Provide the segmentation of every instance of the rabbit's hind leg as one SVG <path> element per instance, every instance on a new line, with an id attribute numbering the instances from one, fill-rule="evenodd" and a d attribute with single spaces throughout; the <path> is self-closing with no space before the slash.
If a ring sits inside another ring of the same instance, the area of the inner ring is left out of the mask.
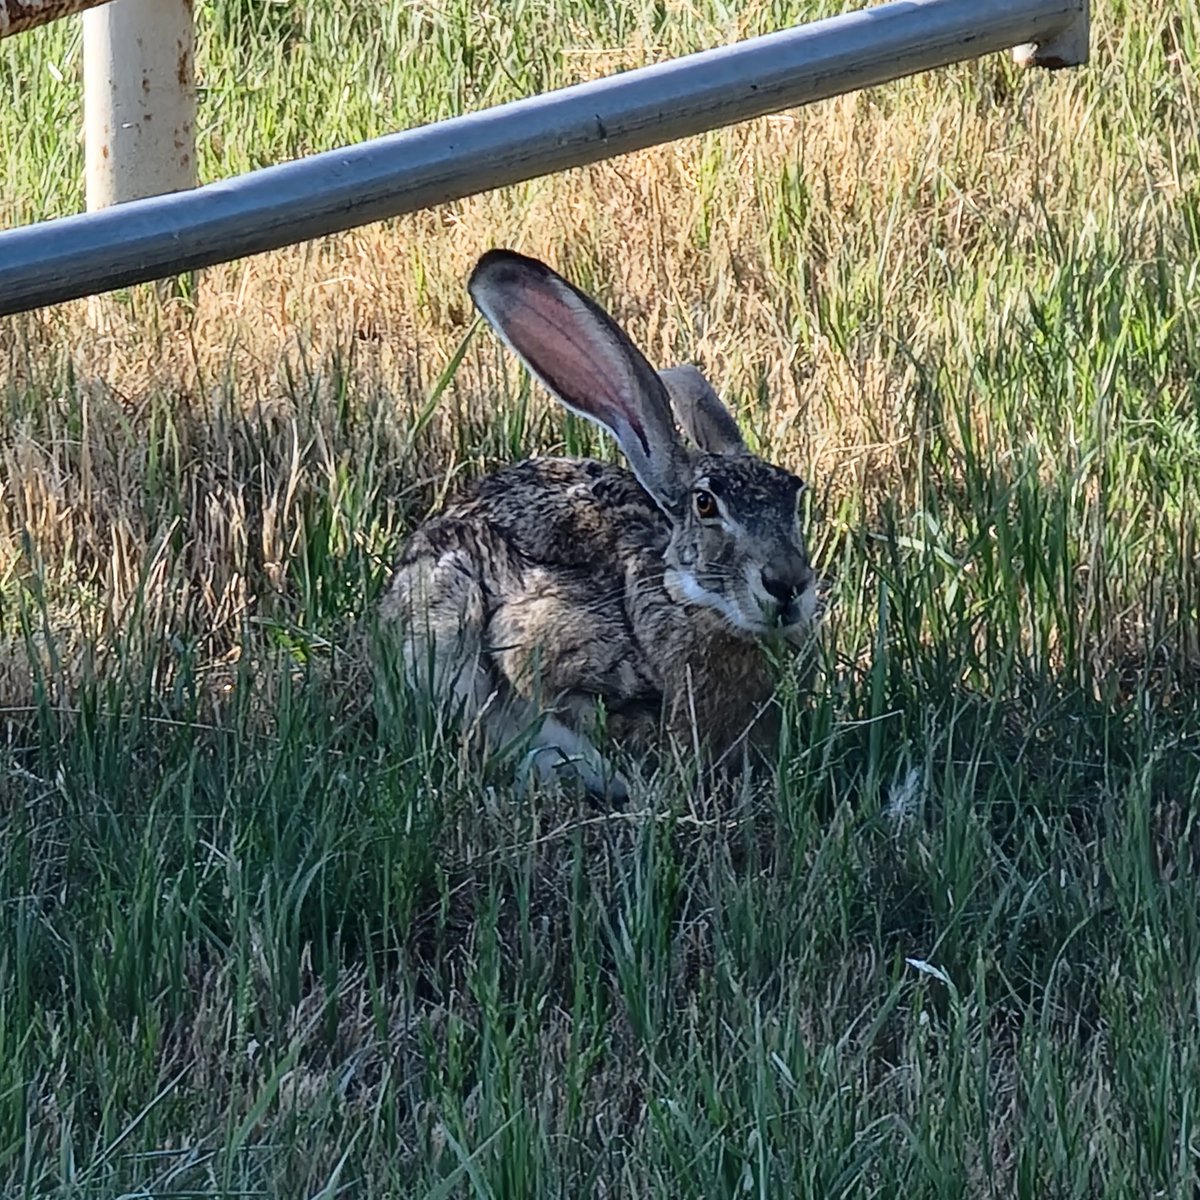
<path id="1" fill-rule="evenodd" d="M 415 557 L 399 569 L 381 610 L 385 620 L 394 621 L 402 628 L 401 654 L 406 677 L 417 692 L 436 704 L 449 704 L 467 736 L 480 736 L 486 752 L 505 757 L 519 746 L 526 751 L 519 773 L 543 781 L 576 778 L 594 803 L 622 804 L 629 797 L 626 783 L 586 736 L 575 731 L 530 697 L 519 694 L 505 672 L 506 663 L 485 646 L 486 608 L 478 563 L 464 547 L 435 556 Z"/>
<path id="2" fill-rule="evenodd" d="M 482 649 L 486 607 L 477 564 L 465 549 L 454 549 L 434 557 L 416 555 L 398 569 L 380 610 L 384 621 L 397 625 L 401 633 L 400 646 L 405 676 L 413 690 L 435 704 L 448 704 L 467 727 L 483 717 L 496 689 Z"/>

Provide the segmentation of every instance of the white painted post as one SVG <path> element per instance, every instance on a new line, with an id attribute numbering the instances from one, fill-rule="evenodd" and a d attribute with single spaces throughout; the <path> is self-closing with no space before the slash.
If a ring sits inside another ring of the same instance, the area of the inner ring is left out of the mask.
<path id="1" fill-rule="evenodd" d="M 84 12 L 84 108 L 86 199 L 89 211 L 196 186 L 195 144 L 194 27 L 192 0 L 115 0 Z M 108 328 L 112 313 L 103 297 L 93 296 L 89 302 L 89 321 L 97 331 Z M 179 293 L 178 280 L 159 280 L 153 289 L 161 301 Z"/>
<path id="2" fill-rule="evenodd" d="M 87 209 L 94 210 L 127 201 L 189 188 L 196 185 L 193 0 L 113 0 L 84 13 L 84 112 Z"/>

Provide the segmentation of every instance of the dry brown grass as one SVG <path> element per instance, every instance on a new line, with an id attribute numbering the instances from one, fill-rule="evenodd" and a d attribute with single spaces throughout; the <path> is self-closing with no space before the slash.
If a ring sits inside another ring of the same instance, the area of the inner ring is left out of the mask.
<path id="1" fill-rule="evenodd" d="M 285 587 L 305 482 L 355 458 L 356 447 L 331 426 L 329 364 L 339 357 L 355 407 L 371 410 L 402 460 L 404 423 L 453 353 L 472 317 L 462 284 L 475 258 L 490 245 L 510 244 L 558 264 L 596 287 L 657 362 L 697 358 L 743 410 L 761 387 L 771 402 L 748 418 L 767 448 L 816 482 L 829 503 L 849 514 L 873 511 L 882 495 L 904 504 L 913 494 L 912 366 L 894 345 L 902 337 L 915 354 L 986 339 L 987 310 L 965 313 L 946 297 L 952 275 L 980 271 L 1024 245 L 1035 256 L 1048 212 L 1072 230 L 1170 202 L 1171 166 L 1146 153 L 1142 188 L 1115 190 L 1115 180 L 1132 175 L 1131 146 L 1106 137 L 1097 118 L 1101 89 L 1087 77 L 1021 78 L 1000 62 L 992 62 L 744 126 L 203 273 L 197 301 L 161 308 L 149 293 L 107 304 L 107 328 L 97 333 L 83 301 L 14 322 L 2 333 L 10 390 L 38 397 L 5 433 L 0 575 L 41 564 L 72 564 L 78 584 L 104 593 L 118 619 L 142 578 L 150 579 L 167 530 L 148 525 L 138 503 L 143 491 L 151 409 L 166 409 L 182 489 L 174 538 L 186 545 L 192 623 L 218 630 L 252 606 L 261 586 Z M 453 386 L 461 401 L 443 405 L 415 478 L 412 462 L 389 461 L 391 484 L 429 497 L 472 449 L 452 425 L 463 402 L 485 420 L 504 365 L 487 349 L 466 359 Z M 234 424 L 253 412 L 269 427 L 255 478 L 232 478 Z M 781 180 L 806 197 L 806 211 L 781 214 Z M 152 588 L 166 625 L 180 619 L 165 584 Z M 298 393 L 317 399 L 315 424 L 301 431 Z M 73 590 L 60 621 L 79 625 L 83 599 Z M 822 321 L 822 305 L 842 309 L 840 320 Z"/>

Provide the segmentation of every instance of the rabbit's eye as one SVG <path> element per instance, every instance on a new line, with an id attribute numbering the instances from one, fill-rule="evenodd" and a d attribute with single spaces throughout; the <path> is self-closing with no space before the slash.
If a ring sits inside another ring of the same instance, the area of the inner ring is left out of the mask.
<path id="1" fill-rule="evenodd" d="M 711 492 L 702 489 L 695 492 L 694 497 L 695 509 L 698 517 L 703 520 L 712 520 L 719 516 L 719 507 L 715 498 Z"/>

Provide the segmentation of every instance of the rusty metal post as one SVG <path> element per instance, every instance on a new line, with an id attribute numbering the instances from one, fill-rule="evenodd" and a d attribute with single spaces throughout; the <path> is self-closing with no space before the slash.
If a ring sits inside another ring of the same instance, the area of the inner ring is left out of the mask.
<path id="1" fill-rule="evenodd" d="M 0 0 L 0 38 L 17 34 L 67 16 L 76 14 L 107 0 Z"/>

